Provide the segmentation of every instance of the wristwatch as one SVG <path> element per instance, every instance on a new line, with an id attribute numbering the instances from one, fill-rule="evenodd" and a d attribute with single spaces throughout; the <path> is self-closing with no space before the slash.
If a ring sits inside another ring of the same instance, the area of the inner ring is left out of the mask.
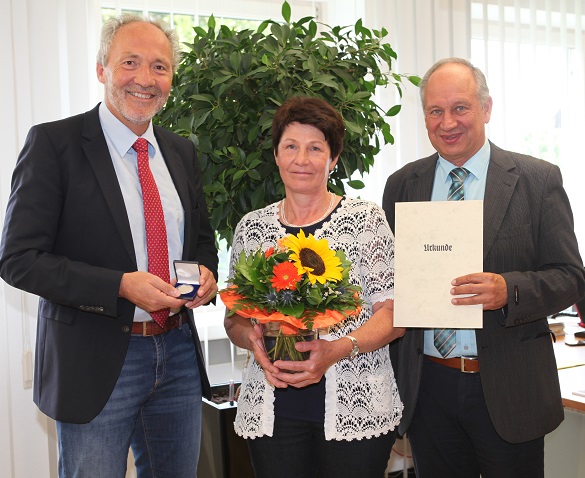
<path id="1" fill-rule="evenodd" d="M 353 360 L 359 353 L 359 347 L 358 342 L 356 338 L 350 335 L 346 335 L 345 337 L 349 339 L 352 343 L 353 346 L 351 351 L 348 357 L 350 359 L 348 360 Z"/>

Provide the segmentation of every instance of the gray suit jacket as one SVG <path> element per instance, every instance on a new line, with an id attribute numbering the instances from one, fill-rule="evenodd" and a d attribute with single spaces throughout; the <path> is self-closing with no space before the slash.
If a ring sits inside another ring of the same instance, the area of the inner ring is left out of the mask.
<path id="1" fill-rule="evenodd" d="M 138 270 L 128 216 L 142 211 L 127 210 L 100 123 L 97 106 L 91 111 L 62 120 L 35 126 L 30 131 L 15 168 L 0 248 L 0 277 L 13 286 L 40 296 L 35 361 L 34 401 L 44 413 L 57 420 L 76 423 L 88 423 L 102 410 L 113 390 L 124 362 L 130 338 L 135 305 L 117 296 L 122 274 Z M 154 132 L 182 204 L 185 217 L 183 259 L 199 261 L 217 275 L 218 260 L 214 232 L 209 222 L 196 152 L 192 142 L 155 125 Z M 197 353 L 203 394 L 209 397 L 210 389 L 192 313 L 188 311 L 189 321 Z"/>
<path id="2" fill-rule="evenodd" d="M 556 428 L 564 418 L 556 365 L 547 318 L 551 314 L 569 307 L 585 294 L 585 273 L 575 237 L 570 203 L 562 186 L 561 174 L 558 167 L 542 160 L 502 150 L 492 143 L 484 201 L 484 271 L 501 274 L 506 280 L 508 291 L 508 305 L 502 310 L 483 312 L 483 328 L 476 331 L 481 378 L 486 402 L 493 424 L 502 438 L 511 443 L 523 442 L 540 437 Z M 391 354 L 401 397 L 405 406 L 398 433 L 403 434 L 407 431 L 416 404 L 423 360 L 423 329 L 408 329 L 405 336 L 391 345 Z M 383 206 L 390 226 L 394 231 L 396 202 L 430 201 L 438 157 L 437 153 L 406 165 L 388 178 L 383 197 Z"/>

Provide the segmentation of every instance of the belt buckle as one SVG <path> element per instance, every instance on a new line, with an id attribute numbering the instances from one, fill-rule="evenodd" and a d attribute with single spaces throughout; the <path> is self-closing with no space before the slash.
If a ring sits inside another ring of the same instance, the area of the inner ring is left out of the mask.
<path id="1" fill-rule="evenodd" d="M 147 321 L 143 321 L 142 324 L 142 335 L 143 337 L 147 336 Z"/>
<path id="2" fill-rule="evenodd" d="M 460 359 L 460 363 L 461 363 L 460 367 L 460 371 L 463 373 L 477 373 L 477 371 L 467 370 L 465 370 L 465 360 L 476 361 L 478 360 L 478 357 L 474 356 L 461 356 Z"/>

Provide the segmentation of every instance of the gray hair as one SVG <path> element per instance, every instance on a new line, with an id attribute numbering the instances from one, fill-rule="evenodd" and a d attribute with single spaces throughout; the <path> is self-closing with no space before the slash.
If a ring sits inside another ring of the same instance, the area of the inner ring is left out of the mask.
<path id="1" fill-rule="evenodd" d="M 100 45 L 97 55 L 97 63 L 105 67 L 109 59 L 111 45 L 114 37 L 120 28 L 126 25 L 139 22 L 148 23 L 158 28 L 165 34 L 169 41 L 171 47 L 172 55 L 171 61 L 172 63 L 173 73 L 177 70 L 182 54 L 178 37 L 174 29 L 170 28 L 167 24 L 159 20 L 131 14 L 122 14 L 122 15 L 108 19 L 102 26 Z"/>
<path id="2" fill-rule="evenodd" d="M 428 70 L 419 84 L 421 103 L 424 111 L 425 103 L 424 105 L 426 86 L 431 75 L 439 68 L 447 64 L 460 64 L 469 68 L 473 74 L 477 87 L 477 96 L 482 108 L 489 99 L 489 90 L 485 76 L 480 69 L 472 65 L 469 61 L 462 58 L 453 57 L 449 58 L 445 58 L 438 61 Z"/>

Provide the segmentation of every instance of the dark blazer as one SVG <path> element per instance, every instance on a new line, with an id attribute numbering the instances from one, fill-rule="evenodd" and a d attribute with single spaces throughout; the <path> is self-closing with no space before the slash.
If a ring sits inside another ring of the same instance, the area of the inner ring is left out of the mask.
<path id="1" fill-rule="evenodd" d="M 123 365 L 129 342 L 135 305 L 118 296 L 122 273 L 136 271 L 137 267 L 128 216 L 142 211 L 127 211 L 99 119 L 97 107 L 89 112 L 62 120 L 34 126 L 30 131 L 15 167 L 0 248 L 0 276 L 10 285 L 40 296 L 35 361 L 34 401 L 45 414 L 57 420 L 76 423 L 88 423 L 102 410 L 111 394 Z M 214 234 L 209 222 L 195 149 L 192 142 L 155 125 L 154 131 L 184 209 L 185 222 L 183 260 L 198 260 L 217 276 L 218 260 Z M 210 389 L 192 313 L 189 310 L 189 321 L 197 351 L 204 395 L 209 395 Z"/>
<path id="2" fill-rule="evenodd" d="M 546 316 L 571 306 L 585 294 L 585 273 L 575 237 L 571 208 L 563 187 L 559 168 L 547 162 L 527 156 L 505 151 L 491 143 L 491 153 L 484 200 L 484 271 L 501 274 L 506 279 L 509 304 L 502 310 L 483 312 L 483 328 L 476 331 L 482 385 L 489 413 L 496 430 L 503 439 L 512 443 L 523 442 L 543 436 L 557 427 L 564 418 L 557 369 Z M 416 404 L 423 360 L 423 329 L 408 329 L 404 337 L 392 345 L 391 353 L 401 397 L 405 406 L 399 430 L 400 435 L 407 431 Z M 390 226 L 394 231 L 396 202 L 430 200 L 438 157 L 436 153 L 431 156 L 406 165 L 388 178 L 383 197 L 383 206 Z"/>

